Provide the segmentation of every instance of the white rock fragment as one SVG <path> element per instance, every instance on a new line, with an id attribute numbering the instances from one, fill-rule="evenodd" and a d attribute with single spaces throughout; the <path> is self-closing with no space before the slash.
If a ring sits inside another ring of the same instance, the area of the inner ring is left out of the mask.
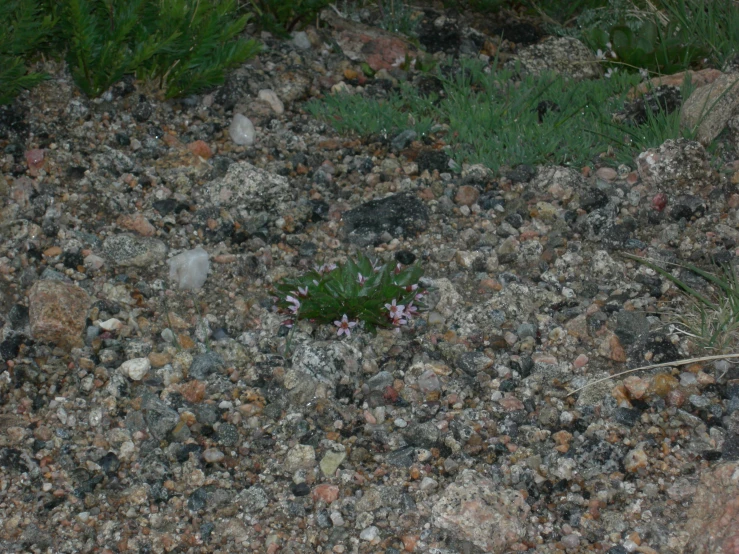
<path id="1" fill-rule="evenodd" d="M 203 457 L 206 462 L 211 463 L 216 463 L 220 462 L 225 458 L 225 454 L 219 450 L 215 448 L 207 448 L 203 453 Z"/>
<path id="2" fill-rule="evenodd" d="M 170 259 L 169 264 L 170 271 L 169 274 L 170 279 L 176 281 L 180 289 L 196 290 L 201 288 L 206 280 L 210 265 L 208 254 L 203 248 L 198 247 L 191 250 L 185 251 Z"/>
<path id="3" fill-rule="evenodd" d="M 372 541 L 376 539 L 379 535 L 379 529 L 375 526 L 370 526 L 362 530 L 360 534 L 360 539 L 367 541 Z"/>
<path id="4" fill-rule="evenodd" d="M 121 329 L 125 325 L 121 321 L 116 318 L 111 318 L 105 321 L 100 321 L 96 322 L 97 326 L 106 331 L 116 331 Z"/>
<path id="5" fill-rule="evenodd" d="M 229 130 L 230 137 L 235 144 L 242 146 L 249 146 L 253 144 L 255 139 L 255 129 L 251 120 L 242 114 L 238 113 L 234 115 Z"/>
<path id="6" fill-rule="evenodd" d="M 148 358 L 135 358 L 125 362 L 119 367 L 119 371 L 124 375 L 135 381 L 139 381 L 144 377 L 151 367 L 151 364 Z"/>
<path id="7" fill-rule="evenodd" d="M 84 258 L 84 266 L 91 269 L 96 270 L 100 269 L 104 264 L 104 259 L 100 257 L 93 254 L 90 254 Z"/>
<path id="8" fill-rule="evenodd" d="M 352 90 L 349 87 L 343 80 L 331 86 L 331 94 L 352 94 Z"/>
<path id="9" fill-rule="evenodd" d="M 432 478 L 428 477 L 424 477 L 420 484 L 420 490 L 425 492 L 433 490 L 438 487 L 438 482 Z"/>
<path id="10" fill-rule="evenodd" d="M 293 33 L 292 40 L 293 44 L 298 48 L 302 50 L 309 50 L 313 47 L 306 32 L 300 31 Z"/>
<path id="11" fill-rule="evenodd" d="M 264 101 L 269 104 L 272 109 L 276 114 L 280 115 L 284 113 L 284 105 L 277 95 L 273 90 L 269 89 L 263 89 L 259 91 L 258 96 L 259 99 Z"/>

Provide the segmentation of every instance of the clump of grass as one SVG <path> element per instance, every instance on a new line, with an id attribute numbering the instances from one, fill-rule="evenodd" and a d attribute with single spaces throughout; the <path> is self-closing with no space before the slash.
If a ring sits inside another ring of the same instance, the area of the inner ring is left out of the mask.
<path id="1" fill-rule="evenodd" d="M 492 69 L 481 62 L 465 60 L 457 68 L 438 68 L 435 75 L 443 83 L 444 97 L 422 95 L 407 83 L 385 98 L 366 98 L 359 95 L 338 94 L 307 103 L 308 113 L 324 120 L 343 133 L 351 132 L 363 135 L 381 134 L 392 135 L 411 127 L 423 136 L 436 124 L 448 124 L 449 153 L 456 163 L 481 163 L 495 170 L 502 165 L 532 164 L 588 165 L 612 149 L 614 155 L 602 161 L 609 164 L 633 163 L 633 156 L 644 149 L 658 146 L 668 138 L 684 136 L 679 124 L 679 113 L 653 112 L 645 124 L 638 127 L 614 124 L 612 114 L 624 107 L 627 92 L 641 80 L 638 75 L 616 72 L 610 79 L 576 82 L 554 74 L 519 77 L 515 69 Z"/>
<path id="2" fill-rule="evenodd" d="M 721 65 L 737 53 L 737 45 L 739 45 L 739 9 L 733 0 L 663 0 L 659 4 L 667 18 L 676 23 L 684 40 L 694 37 L 709 51 L 713 62 Z"/>
<path id="3" fill-rule="evenodd" d="M 687 283 L 659 265 L 640 257 L 624 253 L 623 256 L 638 262 L 652 269 L 678 287 L 689 300 L 690 309 L 675 315 L 676 323 L 685 334 L 691 337 L 698 347 L 717 353 L 725 353 L 731 350 L 736 350 L 736 346 L 739 342 L 739 280 L 733 267 L 729 264 L 722 265 L 715 273 L 706 271 L 692 264 L 684 263 L 676 265 L 692 272 L 706 280 L 712 287 L 708 295 L 703 294 Z"/>
<path id="4" fill-rule="evenodd" d="M 0 105 L 9 103 L 24 89 L 30 89 L 48 77 L 44 74 L 28 72 L 25 65 L 26 59 L 33 55 L 50 34 L 54 24 L 53 18 L 49 15 L 44 15 L 39 2 L 32 0 L 4 0 L 0 5 L 0 21 L 4 21 L 0 33 Z"/>
<path id="5" fill-rule="evenodd" d="M 256 41 L 243 39 L 238 36 L 248 22 L 248 16 L 237 17 L 235 0 L 217 0 L 209 3 L 195 0 L 65 0 L 58 5 L 61 16 L 61 39 L 68 47 L 67 58 L 74 81 L 87 96 L 99 96 L 125 75 L 136 73 L 138 77 L 157 81 L 168 97 L 183 96 L 223 82 L 226 70 L 257 54 L 260 48 Z"/>
<path id="6" fill-rule="evenodd" d="M 308 102 L 305 109 L 315 117 L 324 119 L 341 133 L 356 133 L 362 135 L 390 135 L 401 129 L 412 128 L 420 134 L 429 133 L 434 120 L 424 107 L 422 98 L 413 95 L 409 85 L 405 84 L 399 93 L 394 93 L 383 99 L 368 99 L 358 95 L 346 94 L 339 94 L 328 96 L 322 101 Z"/>
<path id="7" fill-rule="evenodd" d="M 739 11 L 734 0 L 577 0 L 573 2 L 537 2 L 528 0 L 545 22 L 545 29 L 552 34 L 573 36 L 581 40 L 595 51 L 614 51 L 617 59 L 609 61 L 624 67 L 631 66 L 631 70 L 647 69 L 658 74 L 670 74 L 709 62 L 719 67 L 736 54 L 739 41 Z"/>
<path id="8" fill-rule="evenodd" d="M 263 28 L 279 36 L 286 37 L 291 33 L 312 22 L 320 11 L 330 4 L 330 0 L 249 0 L 249 5 L 256 15 L 257 23 Z"/>

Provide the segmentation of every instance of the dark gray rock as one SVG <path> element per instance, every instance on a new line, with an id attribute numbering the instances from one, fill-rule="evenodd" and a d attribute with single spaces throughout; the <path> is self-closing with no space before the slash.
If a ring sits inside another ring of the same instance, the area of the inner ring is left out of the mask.
<path id="1" fill-rule="evenodd" d="M 616 325 L 614 331 L 622 345 L 631 345 L 647 341 L 649 330 L 649 323 L 645 314 L 641 312 L 622 310 L 616 314 Z"/>
<path id="2" fill-rule="evenodd" d="M 218 429 L 217 440 L 220 445 L 227 446 L 235 446 L 239 441 L 239 434 L 238 430 L 234 425 L 230 424 L 222 424 Z"/>
<path id="3" fill-rule="evenodd" d="M 438 445 L 441 435 L 437 426 L 432 422 L 420 423 L 410 425 L 403 430 L 402 434 L 407 443 L 413 446 L 424 448 L 430 448 Z"/>
<path id="4" fill-rule="evenodd" d="M 393 451 L 387 454 L 386 458 L 387 464 L 398 467 L 409 467 L 415 463 L 416 457 L 415 452 L 415 448 L 411 446 L 407 446 Z"/>
<path id="5" fill-rule="evenodd" d="M 639 421 L 641 414 L 639 410 L 628 408 L 620 407 L 615 410 L 613 414 L 613 418 L 616 422 L 628 427 L 632 427 Z"/>
<path id="6" fill-rule="evenodd" d="M 408 146 L 415 139 L 417 135 L 416 131 L 412 130 L 404 130 L 394 137 L 391 143 L 391 147 L 396 151 L 402 150 Z"/>
<path id="7" fill-rule="evenodd" d="M 700 197 L 693 195 L 680 195 L 671 202 L 670 215 L 674 220 L 678 221 L 683 218 L 689 220 L 694 217 L 697 218 L 701 217 L 705 214 L 706 208 L 706 204 Z"/>
<path id="8" fill-rule="evenodd" d="M 398 194 L 383 199 L 370 201 L 348 211 L 343 214 L 345 236 L 351 242 L 360 246 L 377 245 L 381 243 L 380 236 L 387 232 L 393 237 L 407 236 L 411 237 L 423 231 L 427 228 L 429 217 L 428 209 L 422 201 L 410 194 Z"/>
<path id="9" fill-rule="evenodd" d="M 388 386 L 392 386 L 394 379 L 393 375 L 386 371 L 381 371 L 375 375 L 370 378 L 367 382 L 367 386 L 372 390 L 377 391 L 384 391 Z"/>
<path id="10" fill-rule="evenodd" d="M 151 434 L 157 439 L 162 440 L 166 438 L 169 432 L 173 430 L 181 418 L 178 413 L 161 400 L 152 396 L 148 396 L 144 401 L 144 417 Z"/>

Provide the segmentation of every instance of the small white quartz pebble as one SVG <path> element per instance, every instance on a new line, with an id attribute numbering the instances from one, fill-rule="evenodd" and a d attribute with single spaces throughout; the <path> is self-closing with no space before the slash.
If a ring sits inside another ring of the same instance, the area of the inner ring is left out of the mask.
<path id="1" fill-rule="evenodd" d="M 280 115 L 284 113 L 284 105 L 277 95 L 273 90 L 269 89 L 261 89 L 258 94 L 258 98 L 268 103 L 272 109 L 276 114 Z"/>
<path id="2" fill-rule="evenodd" d="M 245 115 L 238 113 L 234 115 L 229 130 L 230 137 L 235 144 L 242 146 L 249 146 L 253 144 L 255 139 L 255 129 L 253 123 Z"/>
<path id="3" fill-rule="evenodd" d="M 420 484 L 420 491 L 428 491 L 436 489 L 438 486 L 438 482 L 430 477 L 424 477 Z"/>
<path id="4" fill-rule="evenodd" d="M 308 50 L 312 48 L 312 45 L 308 36 L 306 32 L 302 31 L 293 33 L 292 41 L 295 46 L 302 50 Z"/>
<path id="5" fill-rule="evenodd" d="M 141 380 L 151 367 L 151 364 L 148 358 L 135 358 L 125 362 L 119 367 L 119 371 L 124 375 L 135 381 Z"/>
<path id="6" fill-rule="evenodd" d="M 121 321 L 116 318 L 111 318 L 103 322 L 102 320 L 96 324 L 103 330 L 108 331 L 120 330 L 124 325 Z"/>
<path id="7" fill-rule="evenodd" d="M 372 541 L 379 536 L 379 529 L 375 526 L 371 526 L 364 529 L 360 534 L 360 539 L 367 541 Z"/>
<path id="8" fill-rule="evenodd" d="M 224 453 L 217 449 L 213 448 L 207 448 L 203 453 L 203 457 L 206 462 L 211 463 L 217 463 L 223 460 L 225 457 Z"/>
<path id="9" fill-rule="evenodd" d="M 210 265 L 208 254 L 203 248 L 198 247 L 194 249 L 185 251 L 170 259 L 169 264 L 170 271 L 169 273 L 170 279 L 176 281 L 180 289 L 196 290 L 201 288 L 206 280 Z"/>
<path id="10" fill-rule="evenodd" d="M 94 270 L 100 269 L 104 264 L 104 259 L 99 256 L 93 254 L 89 254 L 89 255 L 85 257 L 83 262 L 85 267 L 90 268 Z"/>

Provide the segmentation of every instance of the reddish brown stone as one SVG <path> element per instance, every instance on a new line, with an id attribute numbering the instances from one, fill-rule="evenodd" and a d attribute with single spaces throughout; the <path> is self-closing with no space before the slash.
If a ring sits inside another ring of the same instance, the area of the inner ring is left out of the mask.
<path id="1" fill-rule="evenodd" d="M 201 140 L 197 140 L 187 145 L 188 149 L 195 155 L 201 158 L 206 159 L 211 158 L 213 154 L 211 149 L 208 144 Z"/>
<path id="2" fill-rule="evenodd" d="M 607 181 L 613 181 L 618 177 L 617 171 L 610 167 L 600 167 L 596 172 L 596 176 L 601 179 Z"/>
<path id="3" fill-rule="evenodd" d="M 469 206 L 473 205 L 478 199 L 480 194 L 478 189 L 472 186 L 464 185 L 460 186 L 455 197 L 455 201 L 457 204 Z"/>
<path id="4" fill-rule="evenodd" d="M 329 504 L 333 502 L 338 499 L 339 495 L 339 487 L 335 485 L 326 484 L 322 484 L 315 487 L 312 492 L 312 498 L 316 501 L 321 500 Z"/>
<path id="5" fill-rule="evenodd" d="M 625 351 L 620 342 L 617 336 L 613 335 L 610 339 L 609 343 L 610 349 L 610 359 L 617 362 L 626 362 L 626 355 Z"/>
<path id="6" fill-rule="evenodd" d="M 435 197 L 434 193 L 431 188 L 427 187 L 421 189 L 418 194 L 419 198 L 423 200 L 433 200 Z"/>
<path id="7" fill-rule="evenodd" d="M 174 135 L 169 133 L 165 133 L 162 139 L 164 143 L 171 147 L 179 147 L 182 145 L 181 144 L 178 138 Z"/>
<path id="8" fill-rule="evenodd" d="M 187 401 L 193 403 L 198 403 L 202 402 L 205 396 L 206 389 L 206 385 L 204 382 L 196 380 L 192 380 L 180 386 L 180 392 Z"/>
<path id="9" fill-rule="evenodd" d="M 116 223 L 121 227 L 127 230 L 135 231 L 137 233 L 143 236 L 152 236 L 156 233 L 156 229 L 140 212 L 132 216 L 130 215 L 122 215 L 118 217 Z"/>
<path id="10" fill-rule="evenodd" d="M 390 69 L 398 65 L 399 60 L 404 61 L 408 56 L 415 57 L 413 50 L 409 48 L 407 43 L 400 38 L 392 37 L 380 37 L 367 42 L 362 49 L 362 54 L 366 56 L 366 61 L 373 71 L 378 71 L 381 69 Z"/>
<path id="11" fill-rule="evenodd" d="M 28 168 L 31 170 L 32 175 L 36 174 L 37 170 L 43 167 L 45 158 L 45 153 L 43 149 L 32 149 L 25 152 L 25 156 Z"/>
<path id="12" fill-rule="evenodd" d="M 509 412 L 512 411 L 518 411 L 524 409 L 524 405 L 519 399 L 511 395 L 509 395 L 499 400 L 499 403 L 504 410 Z"/>
<path id="13" fill-rule="evenodd" d="M 90 303 L 90 298 L 84 290 L 72 284 L 60 281 L 42 280 L 36 282 L 29 292 L 29 312 L 32 336 L 37 339 L 54 343 L 63 347 L 73 347 L 82 344 L 82 334 L 85 328 L 85 323 Z"/>

